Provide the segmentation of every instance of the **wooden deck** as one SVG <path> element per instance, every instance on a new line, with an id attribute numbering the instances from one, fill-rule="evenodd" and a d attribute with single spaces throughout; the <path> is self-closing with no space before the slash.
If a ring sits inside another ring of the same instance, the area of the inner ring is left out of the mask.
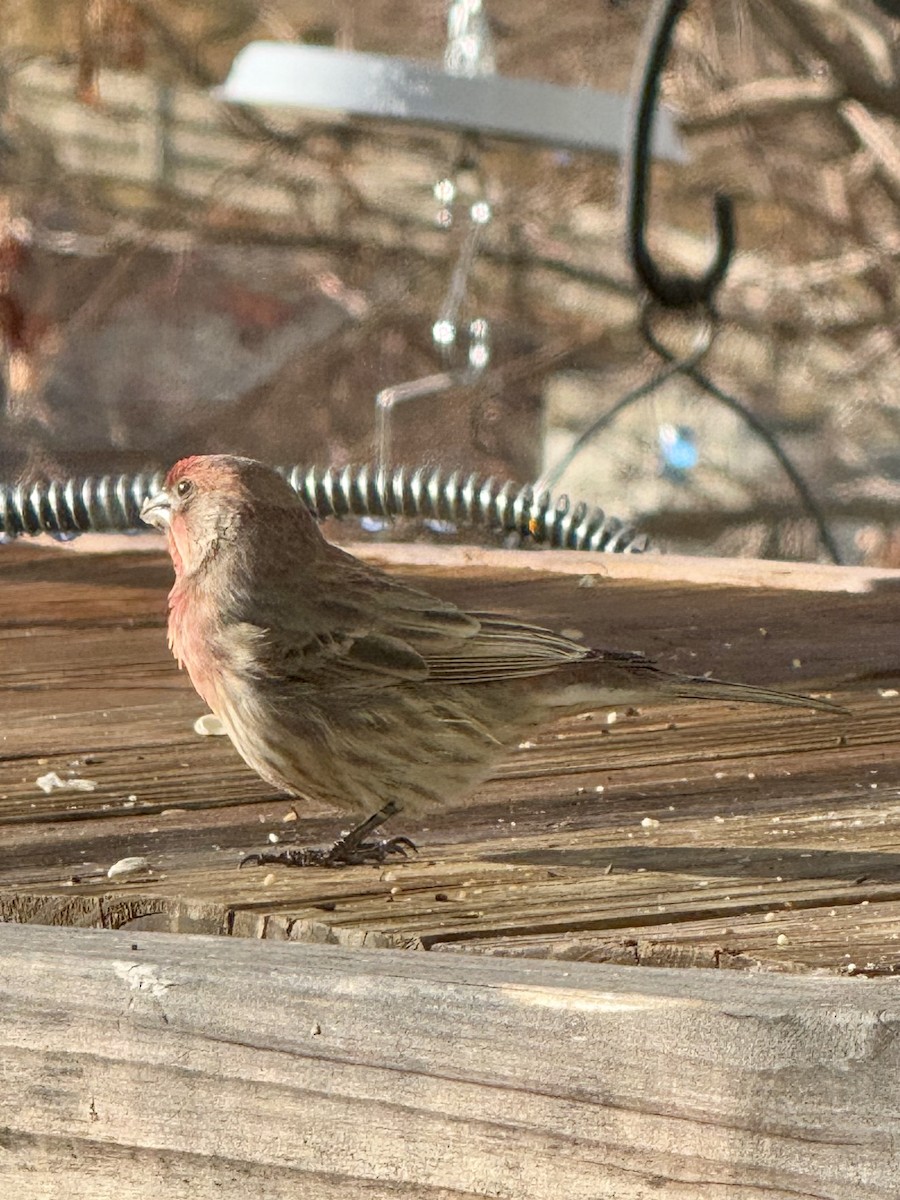
<path id="1" fill-rule="evenodd" d="M 731 971 L 665 970 L 265 943 L 243 939 L 0 926 L 0 1069 L 0 1189 L 20 1200 L 481 1200 L 896 1200 L 900 1117 L 900 989 L 895 981 L 756 975 Z"/>
<path id="2" fill-rule="evenodd" d="M 777 971 L 900 974 L 900 640 L 897 635 L 900 572 L 601 556 L 372 547 L 364 551 L 409 579 L 460 603 L 512 612 L 582 633 L 594 644 L 641 650 L 677 669 L 830 694 L 852 711 L 848 717 L 758 707 L 691 704 L 575 720 L 547 729 L 513 754 L 495 779 L 462 809 L 434 815 L 424 826 L 396 825 L 419 843 L 421 854 L 409 862 L 341 871 L 236 870 L 241 854 L 267 847 L 269 835 L 309 843 L 333 838 L 341 818 L 276 795 L 243 766 L 226 739 L 197 736 L 191 724 L 204 709 L 166 650 L 163 620 L 171 568 L 159 551 L 123 551 L 110 541 L 97 552 L 22 544 L 0 547 L 0 840 L 0 917 L 39 923 L 234 934 L 265 938 L 636 964 L 753 968 Z M 94 791 L 42 791 L 35 781 L 51 771 L 96 782 Z M 125 856 L 146 856 L 152 872 L 111 882 L 106 869 Z"/>

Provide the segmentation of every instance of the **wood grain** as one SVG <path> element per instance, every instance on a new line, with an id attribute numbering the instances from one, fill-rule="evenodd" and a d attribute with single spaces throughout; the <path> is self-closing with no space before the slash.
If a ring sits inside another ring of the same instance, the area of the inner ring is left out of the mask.
<path id="1" fill-rule="evenodd" d="M 641 649 L 676 668 L 798 689 L 825 688 L 852 710 L 849 718 L 765 708 L 694 704 L 558 724 L 529 739 L 466 806 L 405 829 L 422 847 L 417 860 L 342 872 L 236 871 L 241 854 L 265 846 L 268 835 L 321 843 L 336 833 L 340 817 L 276 795 L 247 770 L 225 740 L 195 736 L 191 723 L 203 708 L 165 648 L 164 610 L 171 569 L 158 552 L 103 555 L 15 545 L 0 549 L 0 840 L 0 913 L 18 920 L 234 933 L 274 938 L 629 962 L 885 973 L 900 969 L 900 703 L 895 591 L 898 573 L 803 567 L 783 587 L 785 564 L 750 566 L 743 585 L 722 582 L 723 564 L 676 564 L 674 580 L 661 577 L 667 561 L 630 558 L 593 557 L 595 586 L 583 587 L 569 554 L 441 552 L 429 563 L 420 547 L 369 547 L 404 577 L 456 600 L 580 630 L 594 644 Z M 35 780 L 50 770 L 96 780 L 94 792 L 40 792 Z M 153 871 L 112 885 L 105 870 L 127 855 L 146 855 Z"/>
<path id="2" fill-rule="evenodd" d="M 894 982 L 738 975 L 734 972 L 644 971 L 577 963 L 559 964 L 255 943 L 232 939 L 0 926 L 0 975 L 3 985 L 0 1187 L 18 1200 L 244 1197 L 390 1198 L 563 1197 L 569 1200 L 694 1200 L 700 1195 L 743 1200 L 894 1200 L 900 1166 L 900 992 Z"/>

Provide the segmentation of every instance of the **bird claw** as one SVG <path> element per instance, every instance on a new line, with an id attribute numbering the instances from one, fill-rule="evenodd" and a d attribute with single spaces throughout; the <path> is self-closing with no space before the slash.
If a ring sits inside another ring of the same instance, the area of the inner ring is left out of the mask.
<path id="1" fill-rule="evenodd" d="M 348 866 L 383 863 L 393 855 L 408 857 L 408 850 L 417 854 L 417 846 L 409 838 L 402 836 L 372 841 L 356 841 L 351 834 L 339 838 L 329 849 L 309 848 L 286 848 L 277 852 L 265 852 L 248 855 L 241 860 L 239 867 L 278 864 L 290 867 L 317 867 L 334 869 Z"/>
<path id="2" fill-rule="evenodd" d="M 360 842 L 354 846 L 349 838 L 339 838 L 326 853 L 320 865 L 332 867 L 370 863 L 381 864 L 393 855 L 398 855 L 403 858 L 408 858 L 408 851 L 418 853 L 417 847 L 413 841 L 403 835 L 391 838 Z"/>

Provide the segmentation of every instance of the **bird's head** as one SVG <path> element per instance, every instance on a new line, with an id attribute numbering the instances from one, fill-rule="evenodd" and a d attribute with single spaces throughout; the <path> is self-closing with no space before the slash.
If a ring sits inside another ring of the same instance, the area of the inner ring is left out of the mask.
<path id="1" fill-rule="evenodd" d="M 255 521 L 282 518 L 287 510 L 292 524 L 315 527 L 310 514 L 288 483 L 274 470 L 255 460 L 227 455 L 209 455 L 184 458 L 171 467 L 160 491 L 148 497 L 141 509 L 141 520 L 166 533 L 177 575 L 190 574 L 210 559 L 238 541 L 239 532 Z"/>

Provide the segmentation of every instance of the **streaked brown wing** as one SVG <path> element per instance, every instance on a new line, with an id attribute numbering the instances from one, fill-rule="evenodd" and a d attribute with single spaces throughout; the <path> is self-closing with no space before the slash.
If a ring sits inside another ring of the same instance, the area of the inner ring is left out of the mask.
<path id="1" fill-rule="evenodd" d="M 336 550 L 326 563 L 317 563 L 315 590 L 298 586 L 293 596 L 287 592 L 279 596 L 271 588 L 266 599 L 269 613 L 257 611 L 254 618 L 256 659 L 263 658 L 269 674 L 313 687 L 368 687 L 415 681 L 462 685 L 493 682 L 538 675 L 586 658 L 590 650 L 561 634 L 503 615 L 464 611 L 449 602 L 413 588 Z"/>

